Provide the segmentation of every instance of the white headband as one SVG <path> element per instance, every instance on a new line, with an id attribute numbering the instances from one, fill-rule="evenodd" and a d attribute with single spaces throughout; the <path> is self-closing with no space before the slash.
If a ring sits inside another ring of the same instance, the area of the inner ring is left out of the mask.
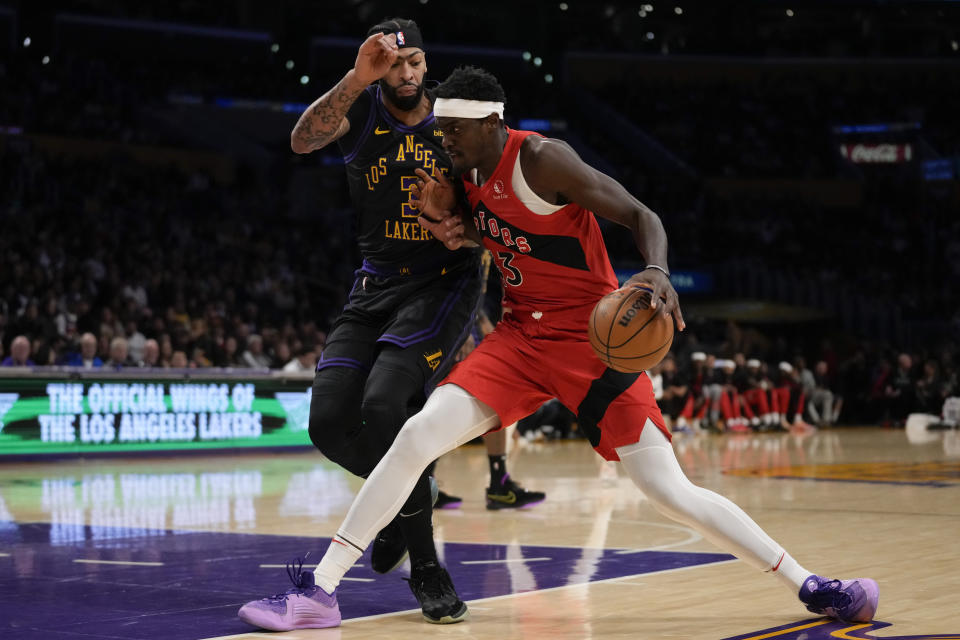
<path id="1" fill-rule="evenodd" d="M 436 117 L 465 118 L 484 118 L 493 113 L 497 114 L 501 119 L 503 118 L 504 102 L 471 100 L 467 99 L 453 99 L 437 98 L 434 103 L 433 112 Z"/>

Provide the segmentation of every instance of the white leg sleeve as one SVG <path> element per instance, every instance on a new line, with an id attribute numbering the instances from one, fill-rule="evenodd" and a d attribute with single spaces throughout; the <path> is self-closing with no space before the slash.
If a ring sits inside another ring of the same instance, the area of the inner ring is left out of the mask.
<path id="1" fill-rule="evenodd" d="M 431 395 L 422 410 L 407 420 L 390 449 L 365 482 L 353 503 L 343 523 L 314 572 L 316 583 L 328 593 L 333 593 L 343 576 L 357 560 L 379 530 L 395 517 L 428 464 L 445 453 L 495 427 L 499 421 L 498 415 L 463 389 L 451 384 L 439 386 Z"/>
<path id="2" fill-rule="evenodd" d="M 365 482 L 349 511 L 338 533 L 341 537 L 365 549 L 378 531 L 394 518 L 408 497 L 420 475 L 429 463 L 449 451 L 481 435 L 498 424 L 499 418 L 494 411 L 477 400 L 463 389 L 452 384 L 447 384 L 439 387 L 431 394 L 422 410 L 407 420 L 390 449 Z"/>
<path id="3" fill-rule="evenodd" d="M 617 448 L 623 468 L 634 482 L 661 513 L 694 529 L 719 547 L 763 571 L 769 571 L 779 564 L 785 551 L 773 540 L 744 512 L 728 499 L 691 483 L 682 471 L 671 445 L 660 430 L 648 420 L 637 443 Z"/>

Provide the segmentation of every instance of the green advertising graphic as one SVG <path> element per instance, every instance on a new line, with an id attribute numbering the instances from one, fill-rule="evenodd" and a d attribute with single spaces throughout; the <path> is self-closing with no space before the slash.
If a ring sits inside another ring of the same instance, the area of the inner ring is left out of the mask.
<path id="1" fill-rule="evenodd" d="M 76 379 L 26 378 L 0 378 L 0 457 L 20 455 L 255 447 L 310 446 L 308 431 L 311 381 L 280 378 L 227 378 L 153 379 L 145 377 L 108 377 Z"/>

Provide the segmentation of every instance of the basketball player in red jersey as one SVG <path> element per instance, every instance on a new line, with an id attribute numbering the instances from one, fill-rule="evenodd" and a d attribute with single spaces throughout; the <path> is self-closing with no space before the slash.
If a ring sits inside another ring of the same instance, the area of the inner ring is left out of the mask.
<path id="1" fill-rule="evenodd" d="M 453 183 L 421 173 L 417 193 L 421 224 L 453 251 L 476 241 L 492 251 L 505 283 L 504 316 L 493 332 L 442 382 L 419 413 L 408 419 L 389 451 L 366 481 L 313 576 L 316 586 L 286 593 L 282 603 L 292 617 L 321 619 L 338 610 L 335 588 L 380 528 L 395 515 L 429 461 L 479 435 L 531 413 L 543 401 L 554 396 L 576 413 L 597 452 L 609 460 L 619 460 L 630 478 L 660 512 L 688 526 L 755 567 L 778 577 L 811 611 L 846 621 L 871 621 L 877 608 L 878 586 L 872 579 L 827 580 L 804 569 L 738 507 L 716 493 L 691 484 L 677 462 L 646 374 L 621 374 L 605 367 L 591 351 L 586 331 L 592 305 L 617 286 L 594 214 L 631 227 L 648 267 L 628 281 L 654 288 L 651 305 L 664 298 L 659 311 L 672 314 L 679 329 L 685 328 L 676 293 L 666 276 L 667 238 L 659 218 L 615 181 L 584 163 L 566 143 L 506 128 L 503 121 L 504 92 L 494 77 L 482 69 L 459 68 L 437 90 L 434 112 L 444 135 L 443 146 L 460 178 Z M 472 219 L 452 214 L 462 187 Z M 245 606 L 278 607 L 281 602 L 266 599 Z"/>

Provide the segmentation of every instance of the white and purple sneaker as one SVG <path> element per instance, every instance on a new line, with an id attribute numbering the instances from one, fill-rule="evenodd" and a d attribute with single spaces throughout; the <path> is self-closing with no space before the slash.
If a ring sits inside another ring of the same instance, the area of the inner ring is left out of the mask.
<path id="1" fill-rule="evenodd" d="M 860 578 L 849 580 L 831 580 L 812 574 L 804 582 L 799 592 L 799 599 L 806 604 L 808 610 L 814 613 L 831 617 L 847 622 L 868 622 L 872 620 L 878 607 L 879 590 L 876 581 L 868 578 Z"/>
<path id="2" fill-rule="evenodd" d="M 275 631 L 288 631 L 298 629 L 335 627 L 341 624 L 341 616 L 335 592 L 329 595 L 314 583 L 314 573 L 306 571 L 301 571 L 302 563 L 295 570 L 288 564 L 287 572 L 295 586 L 284 593 L 249 602 L 240 608 L 238 616 L 242 621 L 260 628 Z"/>

